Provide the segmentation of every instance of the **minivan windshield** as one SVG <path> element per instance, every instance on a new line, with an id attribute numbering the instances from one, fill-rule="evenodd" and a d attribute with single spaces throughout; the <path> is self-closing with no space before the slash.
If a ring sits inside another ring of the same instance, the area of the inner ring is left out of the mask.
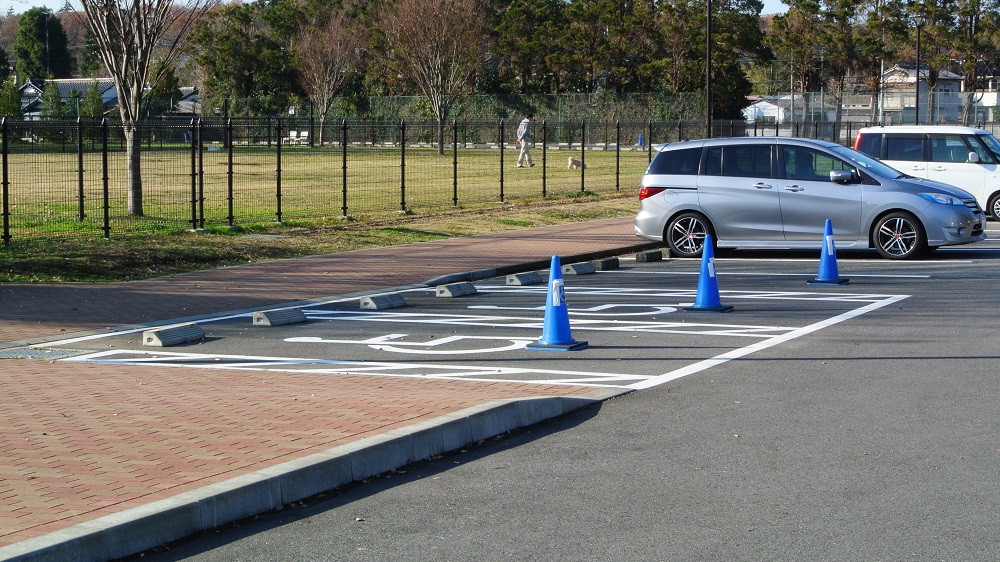
<path id="1" fill-rule="evenodd" d="M 856 150 L 846 147 L 839 146 L 829 149 L 839 155 L 854 163 L 860 168 L 877 177 L 888 179 L 894 179 L 904 175 L 897 170 Z"/>
<path id="2" fill-rule="evenodd" d="M 989 150 L 993 155 L 994 160 L 1000 161 L 1000 142 L 992 134 L 986 133 L 978 133 L 976 136 Z"/>

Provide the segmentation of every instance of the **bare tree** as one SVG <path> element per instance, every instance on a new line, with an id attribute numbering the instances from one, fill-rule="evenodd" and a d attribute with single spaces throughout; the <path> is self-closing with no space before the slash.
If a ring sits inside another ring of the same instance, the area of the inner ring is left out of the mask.
<path id="1" fill-rule="evenodd" d="M 444 124 L 457 97 L 471 86 L 482 64 L 488 46 L 489 34 L 483 10 L 477 0 L 400 0 L 394 5 L 388 6 L 381 16 L 381 25 L 388 47 L 387 56 L 395 63 L 395 70 L 414 83 L 428 100 L 438 121 L 438 153 L 443 154 Z"/>
<path id="2" fill-rule="evenodd" d="M 144 97 L 147 88 L 154 86 L 160 77 L 153 73 L 154 62 L 159 62 L 158 69 L 169 68 L 178 55 L 181 46 L 196 19 L 213 7 L 219 0 L 80 0 L 86 17 L 85 22 L 96 43 L 102 60 L 117 89 L 118 104 L 126 145 L 128 196 L 128 211 L 130 215 L 143 216 L 143 204 L 141 168 L 141 120 Z"/>
<path id="3" fill-rule="evenodd" d="M 319 113 L 320 127 L 320 144 L 324 142 L 323 133 L 327 114 L 336 96 L 359 69 L 361 64 L 364 43 L 361 33 L 357 31 L 343 14 L 334 13 L 325 22 L 305 27 L 293 42 L 293 49 L 295 53 L 300 84 Z"/>

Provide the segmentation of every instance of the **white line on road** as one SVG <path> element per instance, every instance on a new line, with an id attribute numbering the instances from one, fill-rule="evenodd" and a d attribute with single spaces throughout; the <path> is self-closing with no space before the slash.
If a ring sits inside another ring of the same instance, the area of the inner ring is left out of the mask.
<path id="1" fill-rule="evenodd" d="M 731 360 L 743 357 L 828 327 L 905 299 L 907 295 L 898 295 L 879 302 L 872 303 L 857 309 L 851 310 L 839 315 L 771 338 L 700 361 L 679 369 L 643 381 L 630 386 L 636 390 L 650 388 L 723 364 Z"/>

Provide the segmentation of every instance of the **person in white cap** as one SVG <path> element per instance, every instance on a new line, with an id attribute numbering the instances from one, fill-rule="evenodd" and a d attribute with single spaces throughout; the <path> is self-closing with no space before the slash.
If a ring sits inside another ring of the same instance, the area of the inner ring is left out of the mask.
<path id="1" fill-rule="evenodd" d="M 529 168 L 535 165 L 532 160 L 530 154 L 530 145 L 533 134 L 532 127 L 533 114 L 529 113 L 520 123 L 517 133 L 517 142 L 520 143 L 520 153 L 517 162 L 517 168 L 523 168 L 526 163 Z"/>

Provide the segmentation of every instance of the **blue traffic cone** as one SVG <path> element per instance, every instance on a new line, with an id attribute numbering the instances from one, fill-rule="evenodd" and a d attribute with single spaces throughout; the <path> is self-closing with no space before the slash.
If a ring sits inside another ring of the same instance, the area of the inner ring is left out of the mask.
<path id="1" fill-rule="evenodd" d="M 821 253 L 821 258 L 817 277 L 807 282 L 809 285 L 843 285 L 849 283 L 849 279 L 839 277 L 836 259 L 836 254 L 831 220 L 826 218 L 824 236 Z"/>
<path id="2" fill-rule="evenodd" d="M 560 261 L 559 256 L 552 256 L 550 268 L 550 276 L 547 296 L 542 337 L 534 343 L 528 345 L 526 349 L 539 350 L 573 351 L 584 349 L 588 345 L 586 341 L 579 342 L 573 339 L 570 332 L 568 308 L 566 301 Z"/>
<path id="3" fill-rule="evenodd" d="M 684 308 L 685 311 L 696 312 L 729 312 L 734 306 L 725 306 L 721 304 L 716 276 L 713 244 L 711 235 L 705 235 L 697 295 L 694 306 Z"/>

